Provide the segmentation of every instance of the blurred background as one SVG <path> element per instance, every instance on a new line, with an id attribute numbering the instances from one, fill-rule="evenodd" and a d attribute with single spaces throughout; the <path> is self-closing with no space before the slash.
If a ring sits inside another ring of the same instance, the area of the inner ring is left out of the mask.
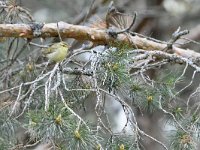
<path id="1" fill-rule="evenodd" d="M 182 30 L 186 29 L 190 30 L 190 34 L 186 35 L 185 37 L 196 41 L 200 41 L 200 0 L 114 0 L 114 4 L 120 12 L 131 14 L 133 14 L 136 10 L 137 14 L 136 22 L 132 30 L 143 35 L 164 41 L 169 41 L 173 33 L 180 26 Z M 97 18 L 105 19 L 106 14 L 110 0 L 38 0 L 22 0 L 20 2 L 21 6 L 29 10 L 36 21 L 46 23 L 62 21 L 74 24 L 88 25 L 92 22 L 98 21 Z M 163 115 L 159 112 L 155 112 L 150 115 L 145 113 L 142 115 L 135 110 L 136 117 L 142 130 L 159 140 L 165 142 L 167 134 L 166 131 L 174 130 L 170 124 L 163 126 Z M 126 117 L 121 107 L 121 105 L 110 97 L 107 97 L 105 108 L 111 117 L 111 123 L 115 131 L 117 132 L 122 130 L 126 122 Z M 87 109 L 88 113 L 82 112 L 78 112 L 82 117 L 86 117 L 90 120 L 94 119 L 96 115 L 94 111 L 95 101 L 91 99 L 97 98 L 93 95 L 88 96 L 89 101 L 86 102 Z M 180 103 L 185 103 L 185 101 L 192 92 L 196 89 L 199 84 L 199 78 L 195 77 L 192 85 L 180 94 Z M 163 147 L 148 138 L 144 138 L 143 141 L 144 148 L 148 150 L 161 150 Z M 198 44 L 190 43 L 184 40 L 179 40 L 175 45 L 182 47 L 190 48 L 200 52 L 200 47 Z M 176 88 L 179 89 L 190 82 L 194 70 L 190 68 L 185 73 L 184 83 L 180 83 Z M 172 66 L 167 66 L 167 68 L 177 72 L 183 70 L 184 66 L 176 65 Z M 154 79 L 161 74 L 160 71 L 151 70 L 149 73 L 150 77 Z M 196 104 L 199 97 L 193 100 L 191 106 Z M 165 73 L 163 69 L 162 73 Z"/>
<path id="2" fill-rule="evenodd" d="M 171 37 L 173 32 L 180 26 L 182 30 L 186 29 L 190 30 L 190 34 L 186 35 L 186 37 L 193 40 L 200 41 L 200 0 L 114 0 L 114 4 L 120 12 L 131 14 L 133 14 L 136 10 L 137 14 L 136 22 L 133 28 L 133 31 L 151 37 L 164 41 L 168 41 Z M 21 0 L 22 6 L 28 9 L 36 21 L 48 23 L 62 21 L 74 24 L 78 24 L 87 25 L 95 21 L 96 18 L 105 19 L 106 14 L 110 0 L 41 0 Z M 163 126 L 163 117 L 160 112 L 156 112 L 151 115 L 145 114 L 142 116 L 138 115 L 137 119 L 141 127 L 145 132 L 162 141 L 165 141 L 166 137 L 169 136 L 166 132 L 174 129 L 170 124 Z M 113 100 L 109 100 L 105 106 L 112 119 L 112 124 L 116 132 L 117 131 L 121 131 L 125 124 L 126 118 L 120 104 Z M 193 85 L 182 93 L 180 103 L 184 102 L 187 98 L 196 88 L 199 83 L 199 79 L 197 77 Z M 143 145 L 149 150 L 159 150 L 163 148 L 154 141 L 144 138 L 144 142 Z M 189 43 L 183 40 L 179 40 L 177 46 L 185 47 L 200 51 L 200 45 Z M 187 71 L 184 79 L 186 83 L 191 81 L 191 76 L 193 71 L 190 67 Z M 89 104 L 91 108 L 88 118 L 93 118 L 95 114 L 93 108 L 95 104 L 91 104 L 91 100 L 94 96 L 90 96 Z M 170 69 L 178 71 L 182 70 L 184 66 L 175 65 Z M 158 71 L 154 71 L 150 73 L 153 79 L 161 73 Z M 179 88 L 186 84 L 179 84 Z M 192 104 L 196 104 L 194 100 Z"/>
<path id="3" fill-rule="evenodd" d="M 200 1 L 198 0 L 124 0 L 122 1 L 118 0 L 114 0 L 114 4 L 121 12 L 125 12 L 131 14 L 136 11 L 138 15 L 137 20 L 135 27 L 135 32 L 140 32 L 150 36 L 158 37 L 161 40 L 167 40 L 176 29 L 180 26 L 184 29 L 192 29 L 198 25 L 199 21 Z M 72 0 L 45 0 L 41 1 L 37 0 L 21 0 L 21 4 L 27 8 L 31 13 L 37 21 L 46 22 L 46 23 L 50 22 L 63 21 L 79 24 L 83 24 L 84 16 L 92 6 L 90 15 L 86 17 L 89 18 L 94 15 L 97 15 L 103 19 L 104 19 L 110 0 Z"/>

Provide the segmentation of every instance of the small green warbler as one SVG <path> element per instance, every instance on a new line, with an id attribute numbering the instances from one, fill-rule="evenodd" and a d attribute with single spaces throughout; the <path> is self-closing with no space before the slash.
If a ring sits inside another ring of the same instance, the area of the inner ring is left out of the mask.
<path id="1" fill-rule="evenodd" d="M 55 62 L 58 63 L 64 60 L 68 54 L 68 50 L 69 46 L 64 42 L 58 42 L 60 43 L 55 43 L 53 44 L 49 47 L 42 50 L 42 52 L 51 62 Z"/>

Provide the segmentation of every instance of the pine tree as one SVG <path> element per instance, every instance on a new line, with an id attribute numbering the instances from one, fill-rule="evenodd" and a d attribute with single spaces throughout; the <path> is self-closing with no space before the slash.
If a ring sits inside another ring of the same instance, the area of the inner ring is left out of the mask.
<path id="1" fill-rule="evenodd" d="M 23 7 L 15 0 L 8 0 L 0 2 L 1 14 L 0 23 L 0 56 L 1 60 L 0 67 L 0 102 L 0 149 L 36 149 L 85 150 L 138 150 L 147 149 L 148 144 L 153 142 L 160 146 L 160 149 L 193 149 L 197 149 L 199 142 L 199 107 L 198 102 L 191 102 L 199 97 L 199 86 L 195 85 L 196 77 L 199 72 L 199 53 L 188 49 L 176 47 L 175 42 L 188 32 L 187 30 L 181 31 L 179 27 L 173 34 L 169 42 L 161 41 L 130 31 L 136 20 L 136 12 L 133 16 L 118 11 L 111 3 L 104 21 L 95 21 L 87 27 L 64 23 L 45 24 L 36 22 L 29 11 Z M 68 37 L 78 40 L 70 45 L 68 54 L 62 62 L 51 62 L 40 53 L 44 50 L 54 46 L 54 53 L 57 49 L 61 50 L 67 47 L 55 47 L 55 41 L 69 43 Z M 164 139 L 150 135 L 152 129 L 160 130 L 158 124 L 164 129 L 169 127 L 170 131 L 163 133 Z M 186 79 L 186 73 L 189 67 L 193 69 L 192 76 L 188 82 Z M 194 91 L 188 91 L 188 96 L 186 100 L 181 95 L 192 86 L 196 86 Z M 148 121 L 155 121 L 155 127 L 148 126 Z M 77 41 L 82 48 L 74 48 Z M 45 40 L 51 35 L 53 40 Z M 105 0 L 101 4 L 107 4 Z M 121 119 L 119 113 L 123 114 Z M 114 11 L 114 15 L 109 14 Z"/>

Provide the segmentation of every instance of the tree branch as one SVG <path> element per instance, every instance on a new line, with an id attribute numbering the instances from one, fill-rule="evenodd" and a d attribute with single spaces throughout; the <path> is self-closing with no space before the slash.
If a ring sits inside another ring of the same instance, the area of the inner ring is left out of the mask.
<path id="1" fill-rule="evenodd" d="M 135 48 L 142 49 L 150 51 L 151 50 L 161 50 L 161 51 L 167 47 L 167 44 L 155 42 L 142 37 L 136 35 L 134 36 L 127 36 L 127 34 L 119 34 L 116 39 L 111 37 L 107 34 L 106 30 L 102 30 L 85 26 L 69 24 L 64 22 L 59 22 L 59 28 L 61 36 L 61 37 L 66 38 L 73 38 L 77 40 L 82 40 L 91 41 L 95 44 L 97 45 L 110 44 L 127 44 Z M 14 37 L 31 38 L 29 39 L 36 38 L 33 34 L 33 32 L 29 24 L 0 24 L 0 37 Z M 172 46 L 172 51 L 176 54 L 183 57 L 190 59 L 195 62 L 196 62 L 200 61 L 200 53 L 198 53 L 192 50 L 179 48 L 175 46 Z M 46 38 L 51 37 L 57 37 L 58 35 L 57 27 L 57 23 L 47 23 L 49 24 L 45 24 L 41 30 L 41 35 L 37 36 L 38 37 Z"/>

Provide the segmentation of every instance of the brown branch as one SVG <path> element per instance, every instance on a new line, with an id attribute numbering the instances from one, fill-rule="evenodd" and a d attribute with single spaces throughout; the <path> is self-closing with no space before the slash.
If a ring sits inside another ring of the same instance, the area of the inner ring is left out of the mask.
<path id="1" fill-rule="evenodd" d="M 167 44 L 155 42 L 142 37 L 136 36 L 128 36 L 125 34 L 119 34 L 116 39 L 109 36 L 105 30 L 100 30 L 98 29 L 85 26 L 69 24 L 64 22 L 59 22 L 59 27 L 61 36 L 64 38 L 72 38 L 83 41 L 83 40 L 90 41 L 98 45 L 114 43 L 121 44 L 119 43 L 126 44 L 127 44 L 135 48 L 147 50 L 162 50 L 166 48 Z M 31 38 L 29 39 L 35 38 L 29 24 L 0 24 L 0 37 L 14 37 Z M 200 53 L 198 53 L 192 50 L 179 48 L 175 46 L 172 46 L 172 51 L 176 54 L 183 57 L 190 59 L 196 62 L 200 60 Z M 49 23 L 44 25 L 41 31 L 41 35 L 39 37 L 45 38 L 52 37 L 57 37 L 58 35 L 57 27 L 57 23 Z"/>

